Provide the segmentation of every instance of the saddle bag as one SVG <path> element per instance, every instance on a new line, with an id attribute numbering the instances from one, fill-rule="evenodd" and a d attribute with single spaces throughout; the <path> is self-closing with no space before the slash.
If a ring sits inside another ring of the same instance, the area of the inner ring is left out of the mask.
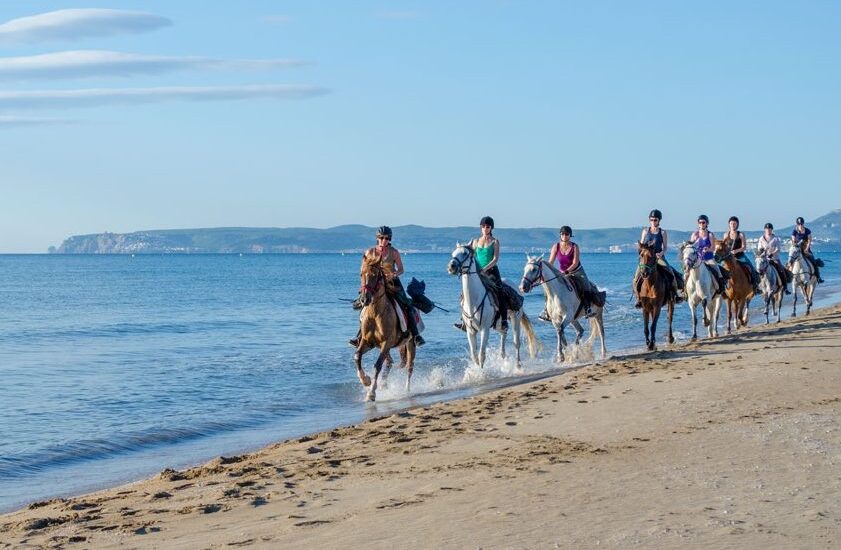
<path id="1" fill-rule="evenodd" d="M 501 286 L 501 293 L 506 301 L 510 310 L 517 311 L 522 308 L 524 301 L 524 297 L 517 292 L 514 288 L 507 284 L 503 283 Z"/>
<path id="2" fill-rule="evenodd" d="M 425 281 L 419 281 L 413 277 L 406 290 L 408 295 L 412 298 L 413 306 L 427 315 L 429 313 L 434 309 L 435 305 L 430 299 L 425 296 Z"/>

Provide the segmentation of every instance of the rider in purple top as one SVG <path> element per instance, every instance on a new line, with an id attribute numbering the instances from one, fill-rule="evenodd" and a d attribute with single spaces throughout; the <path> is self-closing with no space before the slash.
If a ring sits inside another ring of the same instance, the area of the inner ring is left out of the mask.
<path id="1" fill-rule="evenodd" d="M 812 233 L 810 229 L 805 226 L 805 222 L 803 217 L 796 218 L 796 225 L 792 232 L 791 237 L 792 245 L 801 245 L 802 241 L 806 243 L 802 246 L 803 256 L 813 265 L 818 283 L 822 283 L 825 281 L 820 277 L 819 268 L 823 263 L 815 258 L 811 250 L 812 238 Z"/>
<path id="2" fill-rule="evenodd" d="M 590 316 L 592 303 L 603 307 L 605 295 L 589 280 L 580 262 L 580 250 L 577 244 L 571 241 L 572 229 L 568 226 L 561 226 L 559 233 L 559 241 L 552 246 L 550 253 L 549 263 L 554 266 L 556 260 L 559 269 L 575 287 L 581 300 L 586 317 Z M 546 307 L 539 316 L 540 320 L 550 321 Z"/>
<path id="3" fill-rule="evenodd" d="M 711 267 L 717 280 L 719 287 L 719 291 L 723 292 L 725 285 L 725 281 L 720 268 L 714 259 L 714 250 L 716 242 L 715 234 L 708 230 L 709 218 L 703 214 L 698 217 L 698 230 L 692 233 L 689 242 L 695 246 L 705 263 Z"/>

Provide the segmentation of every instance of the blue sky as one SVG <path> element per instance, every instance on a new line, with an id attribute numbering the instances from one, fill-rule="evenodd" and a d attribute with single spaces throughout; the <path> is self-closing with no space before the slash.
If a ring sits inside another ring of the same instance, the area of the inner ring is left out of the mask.
<path id="1" fill-rule="evenodd" d="M 788 226 L 798 214 L 810 219 L 841 207 L 841 34 L 841 2 L 577 2 L 513 0 L 404 1 L 73 2 L 28 0 L 0 2 L 0 252 L 42 252 L 73 234 L 216 226 L 328 227 L 345 223 L 442 226 L 471 225 L 490 213 L 501 227 L 570 225 L 579 228 L 642 226 L 654 206 L 664 211 L 664 226 L 689 230 L 700 212 L 710 214 L 713 229 L 721 230 L 730 214 L 741 216 L 743 229 L 757 229 L 766 221 Z"/>

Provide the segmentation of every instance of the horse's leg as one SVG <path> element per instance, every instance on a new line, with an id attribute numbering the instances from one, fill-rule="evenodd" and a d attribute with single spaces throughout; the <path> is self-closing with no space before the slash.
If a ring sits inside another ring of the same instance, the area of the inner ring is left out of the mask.
<path id="1" fill-rule="evenodd" d="M 778 289 L 777 298 L 774 303 L 775 308 L 774 313 L 777 319 L 778 324 L 781 320 L 781 315 L 782 303 L 784 296 L 784 291 L 782 287 Z"/>
<path id="2" fill-rule="evenodd" d="M 500 355 L 503 360 L 506 358 L 506 343 L 508 331 L 500 331 L 501 340 Z M 489 331 L 490 334 L 490 328 Z"/>
<path id="3" fill-rule="evenodd" d="M 481 364 L 479 356 L 479 348 L 477 345 L 477 332 L 473 329 L 472 324 L 467 324 L 467 337 L 470 354 L 471 359 L 475 366 L 481 367 Z M 466 320 L 465 323 L 469 323 Z"/>
<path id="4" fill-rule="evenodd" d="M 696 309 L 696 305 L 693 299 L 690 299 L 688 302 L 691 316 L 693 333 L 692 336 L 692 340 L 697 340 L 697 324 Z M 703 313 L 704 317 L 706 316 L 706 313 Z"/>
<path id="5" fill-rule="evenodd" d="M 726 334 L 729 335 L 731 334 L 731 329 L 732 311 L 733 307 L 732 300 L 728 299 L 727 302 L 727 323 Z"/>
<path id="6" fill-rule="evenodd" d="M 567 343 L 564 332 L 568 320 L 564 317 L 559 325 L 556 325 L 557 339 L 557 347 L 556 362 L 561 363 L 565 360 L 565 358 L 563 350 Z"/>
<path id="7" fill-rule="evenodd" d="M 720 316 L 721 303 L 722 301 L 720 296 L 716 296 L 713 300 L 713 311 L 711 321 L 711 330 L 710 334 L 712 337 L 716 337 L 719 335 L 718 330 L 718 323 Z"/>
<path id="8" fill-rule="evenodd" d="M 388 353 L 388 349 L 384 343 L 380 350 L 381 351 L 374 365 L 375 372 L 366 398 L 369 401 L 375 401 L 378 380 L 383 364 Z"/>
<path id="9" fill-rule="evenodd" d="M 798 281 L 795 281 L 795 285 L 792 294 L 793 303 L 792 304 L 792 312 L 791 317 L 796 317 L 797 295 L 798 289 L 802 289 Z"/>
<path id="10" fill-rule="evenodd" d="M 701 302 L 702 307 L 703 321 L 703 326 L 708 327 L 710 326 L 711 319 L 709 313 L 709 301 L 707 298 L 703 298 Z"/>
<path id="11" fill-rule="evenodd" d="M 606 356 L 606 347 L 604 335 L 603 310 L 600 309 L 597 315 L 591 318 L 590 329 L 593 334 L 598 332 L 600 339 L 601 348 L 600 349 L 601 353 L 601 357 L 603 360 Z"/>
<path id="12" fill-rule="evenodd" d="M 379 383 L 379 387 L 383 388 L 387 388 L 387 381 L 393 365 L 393 360 L 391 356 L 390 349 L 386 354 L 384 362 L 384 369 L 381 376 L 381 379 Z M 404 348 L 405 345 L 400 347 L 399 353 L 401 357 L 401 364 L 405 361 L 403 360 Z"/>
<path id="13" fill-rule="evenodd" d="M 651 313 L 650 340 L 648 345 L 648 349 L 653 352 L 656 348 L 656 335 L 657 325 L 661 311 L 661 307 L 656 307 Z"/>
<path id="14" fill-rule="evenodd" d="M 361 383 L 366 387 L 371 385 L 371 379 L 364 371 L 362 364 L 362 356 L 372 348 L 363 341 L 360 346 L 354 354 L 354 358 L 356 366 L 357 374 Z"/>
<path id="15" fill-rule="evenodd" d="M 643 311 L 644 325 L 644 332 L 646 345 L 649 350 L 653 349 L 652 348 L 651 333 L 649 326 L 650 318 L 652 313 L 645 307 Z"/>
<path id="16" fill-rule="evenodd" d="M 667 304 L 668 335 L 668 343 L 672 344 L 676 341 L 673 335 L 673 317 L 674 313 L 675 305 L 674 301 L 670 300 Z"/>
<path id="17" fill-rule="evenodd" d="M 583 326 L 580 323 L 578 319 L 574 319 L 571 323 L 576 333 L 575 344 L 578 345 L 580 344 L 581 338 L 584 332 Z"/>
<path id="18" fill-rule="evenodd" d="M 405 365 L 407 374 L 406 387 L 406 393 L 411 392 L 410 387 L 413 370 L 413 366 L 416 353 L 416 347 L 413 340 L 410 340 L 401 351 L 401 356 Z"/>
<path id="19" fill-rule="evenodd" d="M 486 327 L 480 330 L 479 335 L 479 365 L 482 369 L 486 358 L 486 351 L 490 332 L 490 328 Z M 504 342 L 504 332 L 503 334 L 503 344 Z"/>
<path id="20" fill-rule="evenodd" d="M 817 284 L 815 279 L 815 282 L 811 281 L 807 288 L 808 295 L 805 299 L 806 303 L 806 315 L 809 315 L 811 308 L 813 300 L 813 294 Z"/>

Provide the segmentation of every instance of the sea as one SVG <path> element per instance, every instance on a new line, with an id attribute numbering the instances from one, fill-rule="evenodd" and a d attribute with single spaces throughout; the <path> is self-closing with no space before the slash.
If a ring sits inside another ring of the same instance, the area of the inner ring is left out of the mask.
<path id="1" fill-rule="evenodd" d="M 405 392 L 405 373 L 396 369 L 375 403 L 366 402 L 347 341 L 357 333 L 358 313 L 349 306 L 359 287 L 360 254 L 228 255 L 0 255 L 0 511 L 8 511 L 35 501 L 78 494 L 151 476 L 165 468 L 187 468 L 218 456 L 252 451 L 266 444 L 361 421 L 412 407 L 463 397 L 551 375 L 595 360 L 590 350 L 582 345 L 564 365 L 554 363 L 555 331 L 536 319 L 544 304 L 541 289 L 527 295 L 524 304 L 546 349 L 535 358 L 529 358 L 524 346 L 522 370 L 499 356 L 499 336 L 491 336 L 490 359 L 481 371 L 470 365 L 465 334 L 452 326 L 459 316 L 460 281 L 446 272 L 448 254 L 404 254 L 404 285 L 414 276 L 426 283 L 426 295 L 442 308 L 424 316 L 426 345 L 419 349 L 410 393 Z M 608 293 L 605 326 L 608 356 L 644 351 L 641 313 L 633 308 L 630 283 L 638 262 L 636 254 L 584 254 L 581 260 L 591 280 Z M 816 307 L 841 302 L 841 254 L 825 253 L 824 283 L 816 291 Z M 524 269 L 525 254 L 506 253 L 499 264 L 504 277 L 518 285 Z M 687 305 L 680 305 L 675 315 L 674 330 L 679 343 L 692 335 Z M 665 322 L 660 320 L 659 349 L 667 349 Z M 751 324 L 765 322 L 754 299 Z M 791 315 L 791 297 L 784 298 L 784 319 Z M 364 356 L 369 375 L 375 354 Z"/>

